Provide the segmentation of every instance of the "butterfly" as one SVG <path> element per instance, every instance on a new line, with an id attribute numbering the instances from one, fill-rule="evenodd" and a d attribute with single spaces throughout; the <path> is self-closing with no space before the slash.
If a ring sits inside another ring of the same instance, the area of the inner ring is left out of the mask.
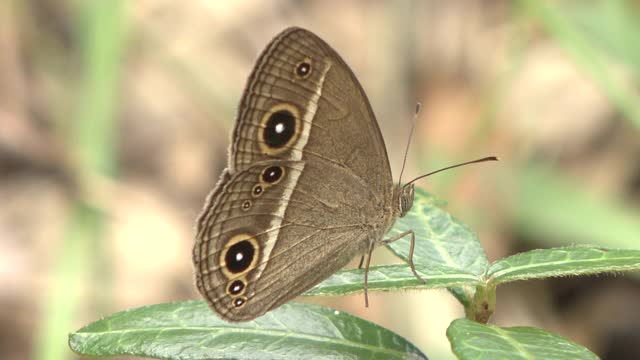
<path id="1" fill-rule="evenodd" d="M 312 32 L 295 27 L 284 30 L 269 43 L 260 55 L 246 84 L 231 137 L 227 168 L 223 171 L 217 184 L 208 196 L 196 224 L 196 238 L 193 253 L 196 286 L 209 305 L 220 317 L 229 321 L 249 321 L 294 298 L 341 269 L 356 256 L 366 257 L 364 276 L 365 303 L 367 303 L 367 275 L 373 249 L 406 236 L 411 236 L 410 265 L 415 276 L 422 281 L 411 259 L 416 238 L 412 230 L 384 239 L 396 220 L 404 215 L 413 207 L 414 183 L 394 184 L 384 141 L 370 104 L 357 78 L 335 50 Z"/>

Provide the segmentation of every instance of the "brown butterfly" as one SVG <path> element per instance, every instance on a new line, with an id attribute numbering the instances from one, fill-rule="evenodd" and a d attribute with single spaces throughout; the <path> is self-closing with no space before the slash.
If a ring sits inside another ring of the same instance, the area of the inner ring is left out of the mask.
<path id="1" fill-rule="evenodd" d="M 398 217 L 404 216 L 412 207 L 414 192 L 413 182 L 404 185 L 394 184 L 383 138 L 368 100 L 356 77 L 334 49 L 313 33 L 300 28 L 288 28 L 275 37 L 262 52 L 248 80 L 238 111 L 226 168 L 214 190 L 208 196 L 197 222 L 197 232 L 193 255 L 197 288 L 213 310 L 228 321 L 249 321 L 296 297 L 344 267 L 354 256 L 368 254 L 365 269 L 365 300 L 369 264 L 373 248 L 411 235 L 411 255 L 415 242 L 412 230 L 387 239 L 383 239 Z M 410 260 L 411 270 L 421 280 Z"/>

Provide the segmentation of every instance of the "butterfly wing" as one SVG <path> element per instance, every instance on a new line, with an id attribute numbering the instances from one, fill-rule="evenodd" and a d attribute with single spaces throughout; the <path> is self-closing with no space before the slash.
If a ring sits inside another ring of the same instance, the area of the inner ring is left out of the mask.
<path id="1" fill-rule="evenodd" d="M 332 48 L 314 34 L 300 28 L 290 28 L 278 35 L 262 53 L 249 79 L 240 105 L 229 157 L 229 168 L 223 172 L 220 181 L 208 198 L 197 224 L 197 235 L 193 254 L 198 288 L 214 310 L 227 320 L 236 321 L 250 320 L 293 298 L 338 270 L 356 255 L 364 252 L 373 236 L 381 236 L 380 224 L 389 216 L 385 214 L 392 192 L 392 180 L 384 143 L 366 96 L 354 75 Z"/>
<path id="2" fill-rule="evenodd" d="M 258 160 L 278 158 L 301 160 L 318 160 L 349 168 L 352 173 L 360 178 L 377 198 L 388 194 L 392 177 L 384 141 L 369 102 L 357 78 L 338 54 L 325 42 L 313 33 L 300 28 L 289 28 L 274 38 L 260 56 L 249 78 L 240 104 L 229 157 L 229 168 L 231 173 L 241 170 Z M 278 133 L 277 124 L 288 125 L 286 131 Z"/>

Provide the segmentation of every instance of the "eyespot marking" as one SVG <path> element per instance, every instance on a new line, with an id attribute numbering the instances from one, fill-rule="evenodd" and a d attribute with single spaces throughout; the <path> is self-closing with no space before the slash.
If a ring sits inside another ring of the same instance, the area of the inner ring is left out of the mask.
<path id="1" fill-rule="evenodd" d="M 297 64 L 296 65 L 294 69 L 294 73 L 297 78 L 301 79 L 305 79 L 309 77 L 312 71 L 312 67 L 311 60 L 310 58 L 305 58 L 305 59 Z"/>
<path id="2" fill-rule="evenodd" d="M 237 309 L 242 307 L 246 304 L 247 298 L 243 296 L 235 298 L 232 302 L 233 306 Z"/>
<path id="3" fill-rule="evenodd" d="M 236 243 L 230 247 L 227 251 L 225 258 L 225 262 L 228 270 L 233 273 L 241 273 L 248 269 L 254 257 L 255 253 L 255 249 L 253 245 L 247 240 L 243 240 Z"/>
<path id="4" fill-rule="evenodd" d="M 266 183 L 271 184 L 275 184 L 279 182 L 281 180 L 284 173 L 284 169 L 282 167 L 278 166 L 271 166 L 264 169 L 261 175 L 261 179 Z"/>
<path id="5" fill-rule="evenodd" d="M 228 295 L 236 296 L 240 295 L 245 292 L 244 291 L 246 287 L 246 282 L 242 279 L 236 279 L 228 283 L 227 290 Z"/>
<path id="6" fill-rule="evenodd" d="M 242 204 L 241 209 L 242 207 L 242 210 L 246 211 L 250 209 L 252 205 L 252 202 L 249 200 L 245 200 Z"/>
<path id="7" fill-rule="evenodd" d="M 221 269 L 223 273 L 227 278 L 234 279 L 247 273 L 253 269 L 258 262 L 260 251 L 259 244 L 255 237 L 248 234 L 243 233 L 232 236 L 229 241 L 225 244 L 220 254 L 220 259 Z"/>
<path id="8" fill-rule="evenodd" d="M 296 122 L 293 114 L 287 110 L 280 110 L 271 114 L 266 124 L 266 127 L 263 131 L 266 145 L 272 148 L 281 148 L 287 144 L 295 134 L 296 128 L 295 129 Z"/>
<path id="9" fill-rule="evenodd" d="M 266 112 L 261 121 L 259 135 L 259 146 L 264 153 L 272 155 L 280 153 L 288 149 L 290 145 L 296 141 L 301 131 L 299 110 L 293 105 L 285 103 L 281 103 L 272 107 L 269 111 Z"/>
<path id="10" fill-rule="evenodd" d="M 259 184 L 257 184 L 253 187 L 252 192 L 252 196 L 255 197 L 259 197 L 264 192 L 264 188 Z"/>

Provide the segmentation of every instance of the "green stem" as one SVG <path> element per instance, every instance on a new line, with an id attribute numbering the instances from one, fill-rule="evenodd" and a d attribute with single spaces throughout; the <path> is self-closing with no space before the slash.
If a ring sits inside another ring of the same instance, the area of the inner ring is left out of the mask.
<path id="1" fill-rule="evenodd" d="M 482 286 L 477 286 L 473 299 L 469 305 L 465 307 L 466 318 L 475 321 L 483 323 L 487 323 L 489 319 L 495 310 L 496 302 L 496 286 L 493 284 L 489 284 Z"/>

